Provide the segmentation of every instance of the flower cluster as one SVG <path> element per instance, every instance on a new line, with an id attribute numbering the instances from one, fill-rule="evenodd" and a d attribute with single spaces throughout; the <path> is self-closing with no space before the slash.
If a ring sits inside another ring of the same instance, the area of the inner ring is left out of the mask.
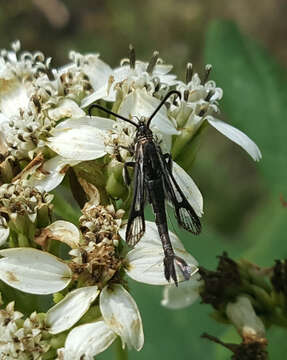
<path id="1" fill-rule="evenodd" d="M 0 231 L 0 245 L 6 244 L 5 243 L 10 234 L 11 241 L 18 242 L 19 246 L 27 246 L 29 243 L 29 238 L 33 240 L 33 235 L 38 225 L 42 223 L 43 227 L 46 223 L 46 219 L 51 218 L 51 212 L 53 195 L 46 192 L 41 192 L 34 187 L 26 186 L 18 179 L 12 183 L 4 184 L 0 187 L 0 203 L 1 215 L 0 220 L 1 224 Z"/>
<path id="2" fill-rule="evenodd" d="M 50 341 L 51 336 L 49 335 L 45 321 L 45 315 L 34 312 L 24 320 L 21 312 L 14 310 L 14 302 L 10 302 L 5 309 L 0 309 L 0 350 L 1 358 L 10 359 L 19 359 L 23 360 L 34 359 L 41 359 L 42 355 L 48 352 L 51 348 Z"/>
<path id="3" fill-rule="evenodd" d="M 131 250 L 124 241 L 127 218 L 131 204 L 132 189 L 126 185 L 123 176 L 124 163 L 133 159 L 135 132 L 133 125 L 108 115 L 98 108 L 90 115 L 90 105 L 97 101 L 103 107 L 128 119 L 149 118 L 170 90 L 177 90 L 182 97 L 171 96 L 152 119 L 151 128 L 155 140 L 164 153 L 172 153 L 175 160 L 187 152 L 193 157 L 191 145 L 203 127 L 209 124 L 248 152 L 255 161 L 262 157 L 256 144 L 240 131 L 218 119 L 218 104 L 223 91 L 208 79 L 211 67 L 207 66 L 203 81 L 194 71 L 191 64 L 187 64 L 185 84 L 171 73 L 172 67 L 159 58 L 158 52 L 154 52 L 149 62 L 137 61 L 134 49 L 130 46 L 129 57 L 122 60 L 119 67 L 113 69 L 101 60 L 98 54 L 81 54 L 71 51 L 69 64 L 57 69 L 51 67 L 51 60 L 40 53 L 20 52 L 20 42 L 14 42 L 10 51 L 2 50 L 0 58 L 0 173 L 0 279 L 5 284 L 28 294 L 54 294 L 54 305 L 48 310 L 43 323 L 35 312 L 20 326 L 18 320 L 23 315 L 13 311 L 13 303 L 7 304 L 6 313 L 12 313 L 2 324 L 1 331 L 10 333 L 5 344 L 12 351 L 30 351 L 36 359 L 43 357 L 37 353 L 48 353 L 50 349 L 48 341 L 61 334 L 64 341 L 57 343 L 58 359 L 90 359 L 106 349 L 119 336 L 123 345 L 140 351 L 144 342 L 142 320 L 136 303 L 130 294 L 126 276 L 142 283 L 166 286 L 164 302 L 168 307 L 176 291 L 184 294 L 180 300 L 187 306 L 195 297 L 189 291 L 191 282 L 194 289 L 199 289 L 202 284 L 198 279 L 197 261 L 188 253 L 176 235 L 170 232 L 169 236 L 176 256 L 182 258 L 190 270 L 192 279 L 186 282 L 180 270 L 176 269 L 180 289 L 174 289 L 164 277 L 164 254 L 156 224 L 146 220 L 144 234 L 140 242 Z M 71 191 L 82 210 L 77 226 L 59 214 L 64 219 L 53 221 L 51 192 L 60 185 L 68 171 Z M 200 191 L 187 172 L 174 161 L 171 174 L 198 217 L 203 214 L 203 200 Z M 19 332 L 18 348 L 13 342 Z M 27 341 L 23 346 L 21 338 L 22 334 Z"/>

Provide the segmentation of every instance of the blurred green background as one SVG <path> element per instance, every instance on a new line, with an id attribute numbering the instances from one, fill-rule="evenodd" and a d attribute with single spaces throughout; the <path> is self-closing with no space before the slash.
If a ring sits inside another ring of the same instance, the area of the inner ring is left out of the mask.
<path id="1" fill-rule="evenodd" d="M 244 257 L 263 266 L 272 266 L 275 259 L 287 257 L 287 208 L 282 200 L 287 200 L 286 180 L 287 90 L 286 74 L 287 54 L 286 40 L 287 30 L 287 0 L 242 0 L 238 1 L 222 0 L 167 0 L 163 1 L 99 0 L 12 0 L 0 0 L 0 30 L 1 48 L 8 48 L 11 41 L 21 39 L 23 50 L 42 50 L 48 56 L 53 56 L 53 66 L 59 66 L 68 62 L 68 52 L 72 49 L 83 52 L 99 52 L 102 59 L 113 66 L 117 66 L 121 58 L 127 56 L 128 44 L 133 43 L 139 59 L 148 60 L 154 50 L 159 50 L 161 57 L 168 63 L 174 64 L 174 72 L 183 79 L 186 61 L 192 62 L 199 73 L 203 72 L 204 63 L 210 63 L 214 66 L 211 76 L 224 91 L 224 97 L 221 104 L 222 118 L 248 134 L 259 146 L 263 155 L 262 161 L 257 165 L 238 147 L 210 128 L 204 136 L 192 175 L 203 193 L 205 213 L 203 220 L 203 234 L 196 238 L 179 230 L 180 235 L 189 250 L 204 267 L 215 268 L 216 256 L 226 249 L 233 258 Z M 133 352 L 129 354 L 131 359 L 218 359 L 229 359 L 231 355 L 225 350 L 200 338 L 201 332 L 206 331 L 225 340 L 238 340 L 235 330 L 216 323 L 210 318 L 211 308 L 197 304 L 185 310 L 171 311 L 160 307 L 161 288 L 131 283 L 132 292 L 139 306 L 144 321 L 145 347 L 140 353 Z M 270 359 L 283 359 L 287 350 L 286 333 L 273 327 L 268 332 Z M 108 349 L 99 359 L 109 359 L 113 357 L 113 349 Z"/>

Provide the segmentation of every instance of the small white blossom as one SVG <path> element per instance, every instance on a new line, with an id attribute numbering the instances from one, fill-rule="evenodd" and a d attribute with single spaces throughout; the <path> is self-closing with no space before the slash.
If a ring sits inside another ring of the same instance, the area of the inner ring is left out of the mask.
<path id="1" fill-rule="evenodd" d="M 107 67 L 108 66 L 103 67 L 102 75 L 98 78 L 101 80 L 97 82 L 95 88 L 96 91 L 82 101 L 82 107 L 86 107 L 101 98 L 107 101 L 116 101 L 116 95 L 118 88 L 123 89 L 126 94 L 130 90 L 147 88 L 150 93 L 158 92 L 162 95 L 166 93 L 168 87 L 176 84 L 176 76 L 168 73 L 172 70 L 172 65 L 167 65 L 163 64 L 161 59 L 158 58 L 158 53 L 156 52 L 149 63 L 130 59 L 122 59 L 121 66 L 113 70 Z"/>
<path id="2" fill-rule="evenodd" d="M 153 112 L 157 107 L 160 103 L 160 100 L 148 94 L 145 89 L 137 89 L 125 97 L 119 108 L 119 114 L 129 119 L 138 118 L 143 118 L 141 117 L 149 118 Z M 168 118 L 167 113 L 167 109 L 163 106 L 157 113 L 153 119 L 151 123 L 151 130 L 156 129 L 164 134 L 171 135 L 176 135 L 180 133 L 176 129 L 176 125 L 173 120 Z"/>
<path id="3" fill-rule="evenodd" d="M 183 95 L 179 106 L 172 105 L 170 111 L 176 120 L 179 128 L 182 129 L 182 139 L 178 139 L 178 142 L 186 141 L 190 141 L 192 137 L 206 121 L 221 133 L 240 146 L 256 161 L 260 160 L 261 156 L 261 152 L 257 146 L 249 137 L 239 130 L 228 124 L 220 120 L 216 117 L 219 112 L 218 102 L 222 97 L 223 93 L 222 89 L 217 87 L 214 81 L 209 81 L 201 82 L 201 81 L 197 73 L 196 73 L 189 77 L 187 84 L 179 82 L 176 89 Z M 207 66 L 206 71 L 207 73 L 206 78 L 211 70 L 211 66 Z M 188 64 L 187 72 L 191 73 L 191 64 Z"/>
<path id="4" fill-rule="evenodd" d="M 5 155 L 11 156 L 21 161 L 25 159 L 31 159 L 41 151 L 45 150 L 47 140 L 58 121 L 72 117 L 81 117 L 86 114 L 78 105 L 81 99 L 88 94 L 92 88 L 84 72 L 79 70 L 75 71 L 70 70 L 59 72 L 50 68 L 50 59 L 46 59 L 42 53 L 38 52 L 34 53 L 24 52 L 20 54 L 16 51 L 14 46 L 14 50 L 9 52 L 2 50 L 0 58 L 0 132 L 7 148 Z"/>
<path id="5" fill-rule="evenodd" d="M 14 359 L 27 360 L 32 359 L 34 360 L 43 358 L 41 356 L 50 350 L 50 337 L 47 331 L 47 327 L 45 322 L 45 318 L 35 312 L 25 319 L 23 319 L 23 314 L 14 310 L 14 302 L 10 302 L 5 309 L 0 309 L 0 349 L 1 359 L 5 359 L 10 360 Z"/>

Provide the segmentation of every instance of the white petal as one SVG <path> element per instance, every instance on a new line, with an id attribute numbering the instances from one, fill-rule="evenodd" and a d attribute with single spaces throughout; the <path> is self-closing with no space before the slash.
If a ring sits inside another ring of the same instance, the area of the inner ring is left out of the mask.
<path id="1" fill-rule="evenodd" d="M 167 134 L 159 133 L 159 132 L 156 128 L 153 130 L 153 134 L 158 138 L 161 139 L 159 144 L 163 153 L 169 153 L 171 152 L 172 144 L 172 136 Z"/>
<path id="2" fill-rule="evenodd" d="M 0 246 L 2 246 L 7 240 L 9 236 L 10 231 L 8 226 L 6 225 L 6 221 L 3 217 L 1 220 L 0 218 L 0 224 L 2 221 L 5 223 L 1 224 L 0 225 Z"/>
<path id="3" fill-rule="evenodd" d="M 115 81 L 115 83 L 117 83 L 121 82 L 126 79 L 133 74 L 135 74 L 135 71 L 131 69 L 129 65 L 125 65 L 114 69 L 113 74 Z"/>
<path id="4" fill-rule="evenodd" d="M 102 129 L 104 129 L 115 123 L 111 120 L 103 118 L 91 117 L 93 118 L 87 117 L 79 119 L 71 119 L 62 123 L 54 129 L 53 136 L 49 139 L 48 146 L 57 153 L 66 158 L 82 161 L 91 160 L 99 158 L 106 154 L 106 149 L 104 141 L 104 133 Z"/>
<path id="5" fill-rule="evenodd" d="M 47 322 L 49 327 L 49 333 L 56 334 L 66 330 L 73 326 L 86 312 L 89 308 L 92 302 L 98 297 L 99 291 L 96 286 L 92 286 L 88 287 L 85 287 L 74 290 L 66 295 L 64 299 L 48 310 L 47 315 Z"/>
<path id="6" fill-rule="evenodd" d="M 141 317 L 136 303 L 129 293 L 124 289 L 122 285 L 117 284 L 108 289 L 107 285 L 102 291 L 100 295 L 100 309 L 103 316 L 104 320 L 109 327 L 122 338 L 123 346 L 127 344 L 129 348 L 132 347 L 139 351 L 143 347 L 144 341 L 144 337 Z"/>
<path id="7" fill-rule="evenodd" d="M 105 85 L 94 92 L 90 95 L 82 99 L 81 106 L 83 108 L 85 108 L 95 102 L 100 99 L 103 99 L 107 101 L 114 101 L 115 99 L 115 91 L 113 91 L 111 87 L 109 90 L 108 86 Z M 112 96 L 110 100 L 110 98 L 111 94 Z"/>
<path id="8" fill-rule="evenodd" d="M 78 106 L 76 102 L 70 99 L 64 99 L 57 107 L 49 110 L 48 114 L 50 118 L 57 121 L 61 119 L 75 117 L 73 118 L 85 116 L 85 112 Z"/>
<path id="9" fill-rule="evenodd" d="M 106 85 L 108 81 L 110 76 L 112 75 L 112 71 L 111 67 L 95 56 L 86 56 L 87 60 L 87 63 L 83 65 L 83 69 L 84 73 L 88 76 L 91 83 L 95 91 L 101 88 L 105 85 Z"/>
<path id="10" fill-rule="evenodd" d="M 200 276 L 196 273 L 190 280 L 179 283 L 177 288 L 174 284 L 166 285 L 163 292 L 163 298 L 161 304 L 166 307 L 172 309 L 179 309 L 187 307 L 191 305 L 196 301 L 199 296 L 199 290 L 202 284 L 200 281 Z"/>
<path id="11" fill-rule="evenodd" d="M 0 114 L 0 125 L 2 129 L 2 125 L 7 123 L 9 122 L 9 118 L 1 113 Z"/>
<path id="12" fill-rule="evenodd" d="M 260 150 L 256 144 L 245 134 L 239 130 L 228 124 L 218 119 L 212 118 L 214 117 L 207 116 L 206 119 L 211 125 L 224 135 L 237 144 L 243 148 L 255 161 L 259 161 L 260 160 L 262 156 Z"/>
<path id="13" fill-rule="evenodd" d="M 11 286 L 25 292 L 37 294 L 50 294 L 60 291 L 66 287 L 71 280 L 72 273 L 68 265 L 61 261 L 56 257 L 46 252 L 30 248 L 16 248 L 12 249 L 0 250 L 0 256 L 5 257 L 0 259 L 0 279 Z"/>
<path id="14" fill-rule="evenodd" d="M 133 92 L 125 97 L 119 109 L 119 114 L 125 117 L 133 119 L 134 115 L 139 118 L 144 117 L 149 118 L 161 101 L 146 93 L 146 91 L 142 89 L 137 89 Z M 176 129 L 167 115 L 167 110 L 165 106 L 162 106 L 161 108 L 155 116 L 152 121 L 151 126 L 157 128 L 161 133 L 172 135 L 180 133 Z"/>
<path id="15" fill-rule="evenodd" d="M 80 241 L 80 232 L 78 228 L 73 224 L 67 221 L 59 220 L 53 223 L 45 228 L 51 232 L 54 239 L 58 240 L 65 243 L 72 248 L 74 248 L 78 246 Z"/>
<path id="16" fill-rule="evenodd" d="M 155 66 L 153 73 L 153 75 L 165 75 L 171 71 L 173 67 L 172 65 L 164 64 L 159 64 Z M 176 76 L 174 75 L 173 75 L 174 77 Z"/>
<path id="17" fill-rule="evenodd" d="M 181 189 L 186 198 L 193 208 L 198 216 L 199 216 L 200 218 L 203 213 L 203 198 L 201 193 L 197 186 L 192 179 L 177 163 L 173 162 L 173 166 L 172 171 L 174 177 Z"/>
<path id="18" fill-rule="evenodd" d="M 26 86 L 15 77 L 15 78 L 8 80 L 1 80 L 0 99 L 0 108 L 4 115 L 10 117 L 15 115 L 19 115 L 19 109 L 26 110 L 29 102 L 29 97 L 28 92 Z"/>
<path id="19" fill-rule="evenodd" d="M 164 255 L 158 231 L 155 223 L 146 221 L 146 232 L 134 249 L 129 252 L 126 257 L 128 264 L 126 271 L 129 276 L 135 280 L 141 282 L 154 285 L 167 285 L 169 284 L 164 275 L 164 264 L 163 266 Z M 197 270 L 197 262 L 184 248 L 182 244 L 175 234 L 169 232 L 170 239 L 175 253 L 178 256 L 184 259 L 191 268 L 194 274 Z M 182 273 L 176 266 L 176 271 L 179 283 L 184 280 Z M 123 236 L 124 229 L 119 233 Z"/>
<path id="20" fill-rule="evenodd" d="M 113 73 L 113 72 L 109 65 L 105 64 L 104 62 L 99 59 L 95 57 L 90 57 L 88 64 L 83 66 L 83 70 L 89 78 L 93 88 L 95 91 L 90 95 L 86 97 L 82 100 L 81 107 L 84 108 L 88 106 L 93 103 L 99 99 L 104 98 L 102 99 L 108 100 L 105 98 L 109 97 L 109 81 Z M 110 101 L 115 101 L 115 92 L 113 91 L 113 96 Z"/>
<path id="21" fill-rule="evenodd" d="M 116 339 L 117 335 L 108 327 L 104 321 L 100 320 L 100 321 L 95 322 L 79 326 L 70 331 L 65 343 L 64 354 L 64 360 L 79 360 L 83 359 L 92 360 L 94 356 L 95 356 L 107 349 L 112 343 Z"/>
<path id="22" fill-rule="evenodd" d="M 101 130 L 112 130 L 115 123 L 115 121 L 110 119 L 96 116 L 83 116 L 85 117 L 78 118 L 74 118 L 68 119 L 64 121 L 57 125 L 56 130 L 61 129 L 78 128 L 82 126 L 87 126 L 94 127 Z"/>
<path id="23" fill-rule="evenodd" d="M 69 165 L 72 166 L 76 165 L 79 162 L 74 160 L 64 158 L 61 156 L 55 156 L 44 163 L 40 168 L 34 169 L 31 175 L 27 181 L 27 184 L 38 189 L 40 191 L 45 191 L 49 192 L 57 187 L 62 181 L 69 167 Z"/>

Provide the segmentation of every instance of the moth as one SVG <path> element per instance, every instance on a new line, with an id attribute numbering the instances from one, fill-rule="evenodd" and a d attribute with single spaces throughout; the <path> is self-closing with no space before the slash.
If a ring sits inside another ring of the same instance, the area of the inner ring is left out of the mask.
<path id="1" fill-rule="evenodd" d="M 201 224 L 199 218 L 175 179 L 172 170 L 172 159 L 170 153 L 163 153 L 158 142 L 151 131 L 150 126 L 152 120 L 159 110 L 172 95 L 182 96 L 177 90 L 170 90 L 148 119 L 141 116 L 137 123 L 111 111 L 97 104 L 92 104 L 89 109 L 89 115 L 92 108 L 97 108 L 107 113 L 123 120 L 131 124 L 136 127 L 136 133 L 133 146 L 134 161 L 124 163 L 124 179 L 127 185 L 131 184 L 131 180 L 128 172 L 128 167 L 134 168 L 133 177 L 133 192 L 132 205 L 130 211 L 125 235 L 127 244 L 134 247 L 141 238 L 145 232 L 145 218 L 144 213 L 145 205 L 147 201 L 151 204 L 155 217 L 155 221 L 163 247 L 164 255 L 164 273 L 167 280 L 173 279 L 174 283 L 178 285 L 177 275 L 175 268 L 175 264 L 178 266 L 186 280 L 190 279 L 191 270 L 189 265 L 180 257 L 175 254 L 169 236 L 165 204 L 166 200 L 172 204 L 178 224 L 187 230 L 194 234 L 199 234 L 201 230 Z"/>

